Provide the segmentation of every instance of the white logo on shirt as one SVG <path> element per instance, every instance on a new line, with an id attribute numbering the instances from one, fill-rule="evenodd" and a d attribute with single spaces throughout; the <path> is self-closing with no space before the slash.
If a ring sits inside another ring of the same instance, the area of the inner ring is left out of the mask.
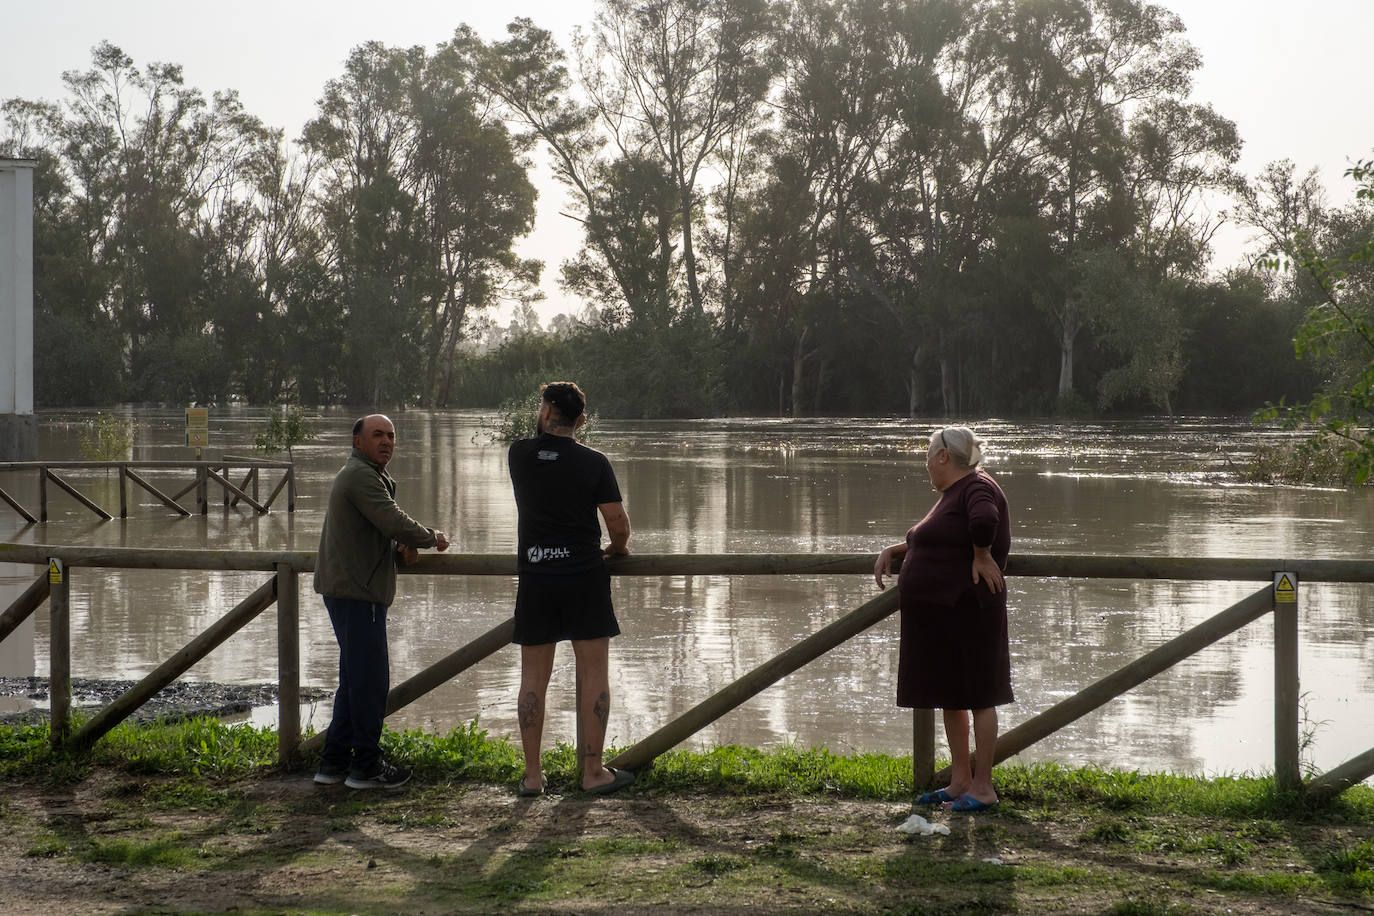
<path id="1" fill-rule="evenodd" d="M 570 547 L 543 547 L 535 545 L 527 548 L 527 559 L 529 563 L 536 564 L 544 560 L 568 559 L 573 555 Z"/>
<path id="2" fill-rule="evenodd" d="M 537 458 L 542 461 L 555 461 L 559 459 L 560 453 L 554 450 L 541 450 L 537 452 Z"/>

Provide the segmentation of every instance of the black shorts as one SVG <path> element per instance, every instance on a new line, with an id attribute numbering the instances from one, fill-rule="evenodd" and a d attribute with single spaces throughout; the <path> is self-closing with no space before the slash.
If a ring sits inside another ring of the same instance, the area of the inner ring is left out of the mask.
<path id="1" fill-rule="evenodd" d="M 521 574 L 518 583 L 515 612 L 515 628 L 513 642 L 520 645 L 541 645 L 566 640 L 589 640 L 616 636 L 621 632 L 612 607 L 609 570 L 602 564 L 592 570 L 568 575 Z"/>

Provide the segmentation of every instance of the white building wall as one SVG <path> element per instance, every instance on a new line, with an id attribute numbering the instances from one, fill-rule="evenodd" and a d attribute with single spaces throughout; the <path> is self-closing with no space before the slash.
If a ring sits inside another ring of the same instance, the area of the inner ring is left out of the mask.
<path id="1" fill-rule="evenodd" d="M 0 158 L 0 458 L 23 459 L 36 457 L 36 425 L 34 417 L 33 354 L 33 180 L 34 160 Z"/>

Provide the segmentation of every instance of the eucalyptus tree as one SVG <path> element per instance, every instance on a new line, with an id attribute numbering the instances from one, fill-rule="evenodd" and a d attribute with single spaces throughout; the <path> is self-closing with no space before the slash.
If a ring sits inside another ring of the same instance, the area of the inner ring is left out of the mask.
<path id="1" fill-rule="evenodd" d="M 554 177 L 569 188 L 572 198 L 571 213 L 563 213 L 584 226 L 584 247 L 564 269 L 565 282 L 609 312 L 608 317 L 617 322 L 660 307 L 675 298 L 669 280 L 676 254 L 660 246 L 656 260 L 660 269 L 651 269 L 646 279 L 643 245 L 631 236 L 648 231 L 658 240 L 656 206 L 662 191 L 644 192 L 643 184 L 655 176 L 627 156 L 617 165 L 595 108 L 576 97 L 579 91 L 567 68 L 567 55 L 547 30 L 540 29 L 528 18 L 517 18 L 507 25 L 508 39 L 487 45 L 467 25 L 457 29 L 449 47 L 468 62 L 475 79 L 499 101 L 511 118 L 546 149 Z M 626 215 L 640 229 L 622 229 Z M 629 189 L 619 181 L 625 176 L 634 177 Z"/>
<path id="2" fill-rule="evenodd" d="M 110 277 L 87 230 L 89 223 L 73 192 L 73 180 L 62 155 L 62 109 L 55 103 L 10 99 L 0 105 L 3 120 L 0 124 L 0 156 L 37 159 L 33 185 L 34 307 L 34 378 L 36 403 L 43 407 L 66 405 L 103 405 L 116 402 L 123 396 L 127 374 L 123 359 L 124 345 L 115 321 L 109 296 Z"/>
<path id="3" fill-rule="evenodd" d="M 206 263 L 220 255 L 221 229 L 245 202 L 240 172 L 272 137 L 259 120 L 246 113 L 234 92 L 216 93 L 208 101 L 199 90 L 185 86 L 180 65 L 156 63 L 140 68 L 118 47 L 104 41 L 93 49 L 91 69 L 63 73 L 67 98 L 44 115 L 64 204 L 50 211 L 62 220 L 84 258 L 81 321 L 110 321 L 121 339 L 117 350 L 127 362 L 131 396 L 146 399 L 214 401 L 228 395 L 232 381 L 222 358 L 222 336 L 213 324 L 220 292 L 206 272 Z"/>
<path id="4" fill-rule="evenodd" d="M 1039 5 L 954 0 L 901 7 L 894 28 L 905 48 L 903 69 L 895 76 L 904 87 L 899 106 L 900 128 L 880 180 L 886 190 L 874 229 L 882 254 L 885 320 L 895 325 L 904 353 L 893 354 L 904 371 L 908 413 L 914 415 L 924 404 L 924 381 L 933 365 L 937 371 L 941 411 L 948 414 L 960 413 L 966 354 L 965 339 L 987 341 L 994 332 L 979 288 L 986 287 L 987 260 L 998 230 L 1025 220 L 1026 200 L 1039 197 L 1042 189 L 1028 179 L 1037 127 L 1044 118 L 1054 85 L 1052 76 L 1039 63 L 1045 57 L 1045 32 L 1057 20 Z M 986 352 L 973 354 L 969 369 L 989 360 Z"/>
<path id="5" fill-rule="evenodd" d="M 854 290 L 872 286 L 872 212 L 880 195 L 875 184 L 898 124 L 897 99 L 905 89 L 891 74 L 900 49 L 893 38 L 891 5 L 881 0 L 801 0 L 792 7 L 776 38 L 780 75 L 774 97 L 776 134 L 768 155 L 768 183 L 750 197 L 757 214 L 742 223 L 737 308 L 742 319 L 773 338 L 779 389 L 789 391 L 789 413 L 802 415 L 809 395 L 814 404 L 820 395 L 835 325 L 846 320 L 844 310 Z"/>
<path id="6" fill-rule="evenodd" d="M 447 407 L 457 348 L 474 316 L 503 299 L 526 308 L 543 295 L 536 290 L 542 263 L 516 256 L 513 244 L 533 228 L 536 192 L 528 177 L 528 138 L 511 135 L 473 78 L 469 60 L 454 47 L 441 47 L 427 62 L 412 99 L 417 133 L 415 156 L 416 196 L 436 262 L 436 289 L 430 294 L 425 368 L 427 402 Z"/>
<path id="7" fill-rule="evenodd" d="M 772 16 L 767 0 L 602 0 L 590 33 L 578 43 L 582 80 L 595 109 L 626 158 L 655 159 L 667 173 L 676 191 L 679 215 L 677 230 L 689 303 L 698 315 L 704 310 L 696 237 L 703 201 L 702 174 L 725 140 L 753 121 L 769 87 Z"/>
<path id="8" fill-rule="evenodd" d="M 415 369 L 422 363 L 425 308 L 423 291 L 438 268 L 426 244 L 414 188 L 414 163 L 417 140 L 410 104 L 413 85 L 420 80 L 424 62 L 423 48 L 394 49 L 373 41 L 353 49 L 345 63 L 343 74 L 326 83 L 317 116 L 306 124 L 301 142 L 308 153 L 320 157 L 320 168 L 315 201 L 328 242 L 326 265 L 338 284 L 338 309 L 344 320 L 343 350 L 338 356 L 346 398 L 352 403 L 378 405 L 418 399 L 424 386 Z"/>
<path id="9" fill-rule="evenodd" d="M 446 403 L 458 346 L 474 316 L 503 298 L 525 302 L 534 297 L 540 265 L 515 256 L 512 245 L 533 226 L 535 192 L 528 179 L 522 141 L 511 136 L 474 83 L 464 46 L 451 43 L 430 56 L 421 48 L 389 48 L 372 41 L 353 50 L 341 76 L 327 83 L 318 114 L 305 128 L 303 143 L 319 161 L 316 205 L 328 245 L 324 264 L 337 283 L 342 328 L 345 397 L 357 403 Z"/>
<path id="10" fill-rule="evenodd" d="M 1073 397 L 1075 348 L 1081 331 L 1102 320 L 1111 300 L 1082 293 L 1093 285 L 1084 268 L 1135 242 L 1139 255 L 1154 259 L 1171 254 L 1186 264 L 1198 263 L 1196 242 L 1180 243 L 1197 232 L 1186 217 L 1195 191 L 1220 182 L 1222 169 L 1233 160 L 1237 144 L 1233 126 L 1208 111 L 1184 104 L 1201 57 L 1185 39 L 1183 21 L 1163 8 L 1137 0 L 1061 0 L 1057 27 L 1049 33 L 1047 69 L 1056 83 L 1056 98 L 1039 134 L 1034 168 L 1045 185 L 1044 212 L 1054 235 L 1058 264 L 1057 289 L 1039 300 L 1059 335 L 1059 400 Z M 1168 135 L 1179 128 L 1187 134 Z"/>

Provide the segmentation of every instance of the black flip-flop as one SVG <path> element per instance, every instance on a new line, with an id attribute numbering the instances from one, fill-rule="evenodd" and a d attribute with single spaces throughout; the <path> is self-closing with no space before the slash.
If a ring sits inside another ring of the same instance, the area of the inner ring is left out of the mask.
<path id="1" fill-rule="evenodd" d="M 529 788 L 525 783 L 523 775 L 517 785 L 517 797 L 536 797 L 544 794 L 547 790 L 547 777 L 543 777 L 540 789 L 535 789 Z"/>
<path id="2" fill-rule="evenodd" d="M 636 775 L 630 771 L 607 767 L 614 777 L 612 782 L 592 787 L 584 790 L 590 794 L 603 795 L 615 792 L 633 783 Z"/>

